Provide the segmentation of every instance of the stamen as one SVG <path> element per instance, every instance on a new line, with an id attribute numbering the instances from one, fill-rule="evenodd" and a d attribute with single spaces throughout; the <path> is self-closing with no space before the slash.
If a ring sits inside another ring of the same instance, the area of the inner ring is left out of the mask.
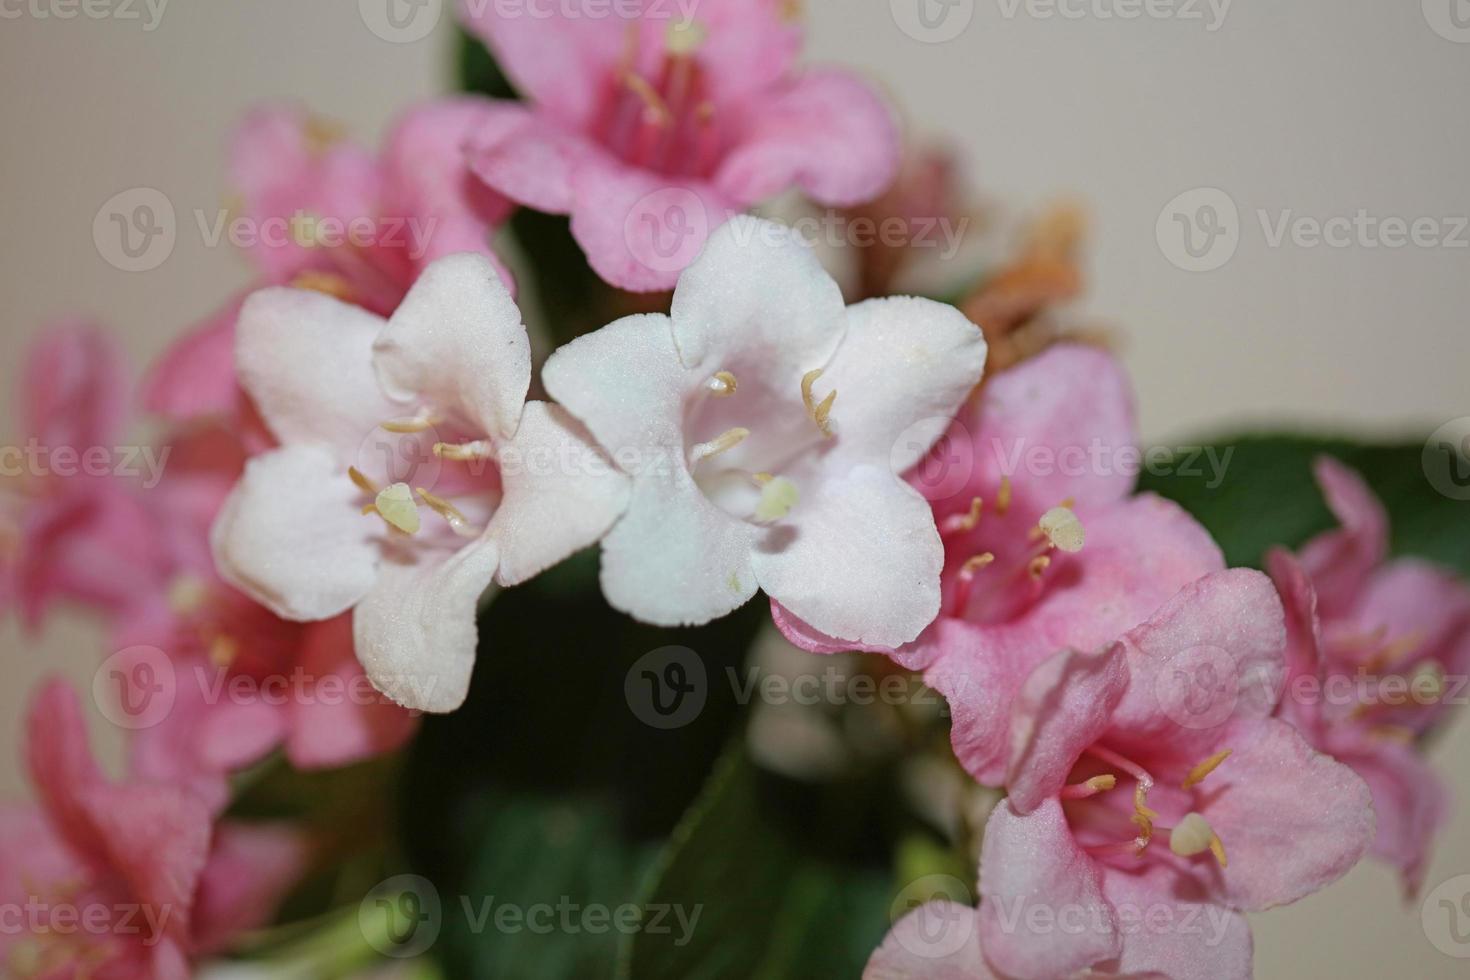
<path id="1" fill-rule="evenodd" d="M 703 26 L 696 21 L 686 20 L 671 24 L 666 34 L 665 45 L 667 52 L 673 57 L 684 57 L 694 54 L 703 43 L 707 35 Z"/>
<path id="2" fill-rule="evenodd" d="M 1409 679 L 1409 686 L 1417 704 L 1431 704 L 1439 702 L 1446 690 L 1446 674 L 1442 664 L 1434 660 L 1425 660 L 1418 665 Z"/>
<path id="3" fill-rule="evenodd" d="M 691 453 L 691 465 L 725 452 L 735 447 L 745 440 L 750 434 L 749 430 L 741 427 L 736 427 L 728 430 L 710 442 L 696 444 Z"/>
<path id="4" fill-rule="evenodd" d="M 411 536 L 420 529 L 420 518 L 410 489 L 405 483 L 395 483 L 378 493 L 373 504 L 364 509 L 364 513 L 375 512 L 391 526 Z"/>
<path id="5" fill-rule="evenodd" d="M 1059 506 L 1048 511 L 1039 519 L 1038 526 L 1041 531 L 1052 544 L 1063 552 L 1076 553 L 1082 550 L 1085 539 L 1084 528 L 1081 521 L 1070 508 Z"/>
<path id="6" fill-rule="evenodd" d="M 824 374 L 822 368 L 805 373 L 801 382 L 801 390 L 803 401 L 809 416 L 825 437 L 831 438 L 833 434 L 830 423 L 830 411 L 838 393 L 833 389 L 820 403 L 816 403 L 812 390 L 813 383 Z"/>
<path id="7" fill-rule="evenodd" d="M 233 663 L 239 652 L 239 644 L 234 638 L 226 635 L 219 635 L 212 640 L 209 646 L 208 656 L 212 663 L 221 668 L 229 667 Z"/>
<path id="8" fill-rule="evenodd" d="M 194 575 L 184 574 L 173 579 L 168 586 L 167 602 L 171 611 L 180 616 L 188 616 L 202 608 L 209 596 L 209 590 L 204 581 Z"/>
<path id="9" fill-rule="evenodd" d="M 433 447 L 433 452 L 435 456 L 453 461 L 468 461 L 494 458 L 494 448 L 490 442 L 483 440 L 477 440 L 471 442 L 460 444 L 436 443 Z"/>
<path id="10" fill-rule="evenodd" d="M 969 604 L 976 575 L 979 571 L 995 561 L 997 557 L 992 553 L 986 552 L 971 557 L 962 566 L 958 574 L 958 583 L 952 606 L 951 616 L 962 616 Z"/>
<path id="11" fill-rule="evenodd" d="M 389 420 L 380 424 L 380 429 L 399 434 L 411 434 L 420 432 L 430 429 L 442 420 L 432 414 L 422 413 L 416 416 L 402 419 Z"/>
<path id="12" fill-rule="evenodd" d="M 1233 750 L 1226 749 L 1206 759 L 1194 766 L 1187 775 L 1181 786 L 1182 790 L 1189 790 L 1201 782 L 1207 777 L 1232 754 Z"/>
<path id="13" fill-rule="evenodd" d="M 462 537 L 475 537 L 480 533 L 479 529 L 475 528 L 459 510 L 448 501 L 430 493 L 425 489 L 421 487 L 415 491 L 428 507 L 445 520 L 453 532 Z"/>
<path id="14" fill-rule="evenodd" d="M 764 524 L 772 523 L 785 517 L 799 501 L 799 490 L 793 482 L 783 477 L 773 477 L 762 484 L 761 496 L 754 513 L 755 522 Z"/>
<path id="15" fill-rule="evenodd" d="M 1013 490 L 1011 482 L 1009 477 L 1002 477 L 997 496 L 996 509 L 998 514 L 1003 515 L 1007 513 L 1011 505 Z"/>
<path id="16" fill-rule="evenodd" d="M 728 397 L 736 394 L 738 383 L 736 376 L 728 371 L 721 370 L 715 373 L 706 383 L 706 387 L 716 397 Z"/>
<path id="17" fill-rule="evenodd" d="M 1117 777 L 1111 774 L 1106 774 L 1093 777 L 1079 784 L 1066 785 L 1061 792 L 1061 798 L 1065 800 L 1085 799 L 1113 789 L 1116 785 Z"/>
<path id="18" fill-rule="evenodd" d="M 1034 581 L 1039 581 L 1051 563 L 1051 558 L 1046 555 L 1034 557 L 1029 564 L 1028 569 L 1029 574 Z"/>
<path id="19" fill-rule="evenodd" d="M 983 499 L 977 496 L 972 499 L 968 512 L 964 514 L 958 514 L 947 517 L 941 525 L 940 532 L 942 536 L 948 536 L 971 532 L 977 527 L 982 515 L 983 507 Z"/>
<path id="20" fill-rule="evenodd" d="M 380 492 L 380 488 L 360 471 L 354 467 L 349 467 L 348 473 L 349 477 L 356 486 L 365 493 L 375 496 Z"/>
<path id="21" fill-rule="evenodd" d="M 661 96 L 646 79 L 634 72 L 627 72 L 623 77 L 624 84 L 644 103 L 645 108 L 644 117 L 645 123 L 657 126 L 664 126 L 671 120 L 671 115 Z"/>
<path id="22" fill-rule="evenodd" d="M 334 274 L 311 270 L 299 274 L 289 284 L 295 288 L 318 292 L 349 303 L 355 295 L 351 285 L 345 278 Z"/>
<path id="23" fill-rule="evenodd" d="M 1222 867 L 1228 866 L 1223 843 L 1205 818 L 1196 812 L 1189 812 L 1170 833 L 1170 848 L 1173 853 L 1181 857 L 1194 857 L 1207 851 L 1211 852 Z"/>
<path id="24" fill-rule="evenodd" d="M 972 575 L 995 561 L 995 555 L 989 551 L 969 558 L 962 567 L 960 572 L 961 576 Z"/>
<path id="25" fill-rule="evenodd" d="M 1147 796 L 1154 783 L 1153 776 L 1139 765 L 1111 750 L 1098 745 L 1088 747 L 1086 752 L 1133 777 L 1136 781 L 1134 800 L 1135 813 L 1131 821 L 1140 828 L 1139 836 L 1131 843 L 1136 852 L 1142 852 L 1151 841 L 1154 829 L 1153 821 L 1160 816 L 1146 805 Z"/>
<path id="26" fill-rule="evenodd" d="M 347 133 L 344 127 L 334 121 L 315 115 L 309 115 L 303 124 L 302 135 L 309 153 L 315 156 L 321 156 L 346 137 Z"/>

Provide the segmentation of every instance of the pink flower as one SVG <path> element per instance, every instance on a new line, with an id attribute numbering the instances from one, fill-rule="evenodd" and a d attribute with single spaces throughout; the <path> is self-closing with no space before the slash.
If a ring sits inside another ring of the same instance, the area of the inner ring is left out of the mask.
<path id="1" fill-rule="evenodd" d="M 464 154 L 465 138 L 495 117 L 491 101 L 462 96 L 434 101 L 409 111 L 391 129 L 381 158 L 341 139 L 329 126 L 292 107 L 265 107 L 252 112 L 236 131 L 231 148 L 232 178 L 241 196 L 238 211 L 227 220 L 241 221 L 247 235 L 241 242 L 267 286 L 290 284 L 322 290 L 382 315 L 390 314 L 425 267 L 440 256 L 469 251 L 487 256 L 507 283 L 513 282 L 490 248 L 490 234 L 508 217 L 512 204 L 489 190 L 468 171 Z M 241 412 L 241 400 L 232 369 L 234 328 L 243 294 L 179 341 L 157 364 L 144 394 L 145 404 L 153 411 L 174 418 Z"/>
<path id="2" fill-rule="evenodd" d="M 1178 506 L 1151 495 L 1130 496 L 1139 464 L 1130 391 L 1124 374 L 1111 355 L 1088 346 L 1060 345 L 993 377 L 960 413 L 950 431 L 910 475 L 910 482 L 930 499 L 946 547 L 939 618 L 913 643 L 885 652 L 910 669 L 926 671 L 926 681 L 949 699 L 953 718 L 952 737 L 958 758 L 975 777 L 994 786 L 1005 777 L 1005 709 L 1025 678 L 1043 660 L 1062 648 L 1099 651 L 1150 615 L 1187 583 L 1224 568 L 1223 557 L 1206 532 Z M 852 646 L 822 635 L 777 604 L 775 621 L 791 641 L 812 652 L 832 653 Z"/>
<path id="3" fill-rule="evenodd" d="M 670 289 L 710 232 L 730 216 L 795 185 L 824 206 L 849 206 L 874 197 L 892 180 L 898 168 L 899 142 L 893 117 L 867 84 L 842 71 L 793 69 L 802 39 L 789 2 L 782 0 L 712 0 L 699 4 L 697 20 L 675 15 L 673 5 L 642 3 L 636 19 L 586 19 L 563 13 L 548 16 L 510 16 L 466 2 L 462 15 L 469 29 L 483 38 L 530 105 L 505 104 L 478 136 L 471 156 L 475 172 L 500 194 L 540 211 L 571 215 L 571 229 L 598 275 L 617 287 L 638 291 Z"/>
<path id="4" fill-rule="evenodd" d="M 112 475 L 129 451 L 123 446 L 129 390 L 123 356 L 99 325 L 72 318 L 49 327 L 30 350 L 24 367 L 20 412 L 24 436 L 4 452 L 5 481 L 0 487 L 0 599 L 15 604 L 27 624 L 34 626 L 57 599 L 77 601 L 105 611 L 121 609 L 139 596 L 138 571 L 158 565 L 161 552 L 142 530 L 137 499 L 128 491 L 129 482 Z M 135 466 L 140 462 L 136 453 L 129 454 Z"/>
<path id="5" fill-rule="evenodd" d="M 1318 749 L 1351 766 L 1370 786 L 1379 823 L 1373 854 L 1400 868 L 1407 893 L 1418 891 L 1435 834 L 1448 818 L 1449 794 L 1423 757 L 1418 743 L 1450 710 L 1442 700 L 1452 679 L 1463 679 L 1470 668 L 1470 589 L 1444 569 L 1418 559 L 1387 560 L 1388 517 L 1360 476 L 1332 458 L 1322 457 L 1316 463 L 1317 480 L 1342 526 L 1308 542 L 1295 557 L 1280 548 L 1268 555 L 1268 566 L 1288 610 L 1290 678 L 1280 712 Z"/>
<path id="6" fill-rule="evenodd" d="M 984 835 L 975 941 L 995 976 L 1046 979 L 1092 969 L 1107 975 L 1159 975 L 1200 980 L 1250 976 L 1250 937 L 1241 912 L 1259 911 L 1297 900 L 1339 878 L 1366 853 L 1375 832 L 1369 789 L 1350 769 L 1313 750 L 1291 725 L 1270 716 L 1284 671 L 1285 626 L 1280 603 L 1265 575 L 1237 569 L 1208 576 L 1180 592 L 1146 622 L 1100 653 L 1059 652 L 1032 671 L 1007 712 L 1005 766 L 1009 797 L 993 812 Z M 971 943 L 932 948 L 939 962 L 977 954 Z M 903 927 L 894 944 L 913 939 L 919 921 Z"/>
<path id="7" fill-rule="evenodd" d="M 238 933 L 265 924 L 282 894 L 296 876 L 303 854 L 301 839 L 283 828 L 212 823 L 208 806 L 180 787 L 164 783 L 107 781 L 92 758 L 78 700 L 64 681 L 52 680 L 33 699 L 27 723 L 29 768 L 40 799 L 38 809 L 0 809 L 0 897 L 8 907 L 26 910 L 25 933 L 0 932 L 0 957 L 10 974 L 64 980 L 91 976 L 103 980 L 176 980 L 190 976 L 189 959 L 221 949 Z"/>

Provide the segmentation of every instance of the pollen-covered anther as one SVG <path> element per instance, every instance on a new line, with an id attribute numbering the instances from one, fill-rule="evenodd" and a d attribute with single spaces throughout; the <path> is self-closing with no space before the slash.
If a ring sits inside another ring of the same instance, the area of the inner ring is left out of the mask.
<path id="1" fill-rule="evenodd" d="M 824 373 L 820 368 L 805 373 L 801 382 L 801 393 L 807 413 L 825 437 L 831 438 L 834 434 L 831 426 L 830 413 L 837 394 L 835 389 L 819 402 L 816 401 L 812 389 L 814 384 Z"/>
<path id="2" fill-rule="evenodd" d="M 1072 509 L 1060 505 L 1048 511 L 1038 520 L 1038 528 L 1051 544 L 1063 552 L 1074 554 L 1082 550 L 1085 540 L 1085 531 L 1081 521 Z"/>
<path id="3" fill-rule="evenodd" d="M 676 57 L 684 57 L 694 54 L 704 42 L 707 36 L 706 29 L 697 21 L 686 19 L 672 23 L 665 34 L 665 47 L 669 55 Z"/>
<path id="4" fill-rule="evenodd" d="M 1061 798 L 1065 800 L 1085 799 L 1113 789 L 1117 783 L 1117 776 L 1109 773 L 1092 777 L 1080 783 L 1067 785 L 1061 790 Z"/>
<path id="5" fill-rule="evenodd" d="M 1013 487 L 1009 477 L 1002 477 L 1002 479 L 997 493 L 996 510 L 998 514 L 1003 515 L 1007 513 L 1011 505 L 1013 494 Z"/>
<path id="6" fill-rule="evenodd" d="M 453 532 L 462 537 L 476 537 L 481 531 L 472 525 L 461 511 L 448 501 L 431 493 L 424 488 L 420 487 L 414 490 L 427 506 L 447 522 Z"/>
<path id="7" fill-rule="evenodd" d="M 970 557 L 961 568 L 961 576 L 972 576 L 977 572 L 993 563 L 997 558 L 992 552 L 986 552 Z"/>
<path id="8" fill-rule="evenodd" d="M 743 442 L 750 434 L 750 430 L 740 427 L 733 427 L 711 441 L 697 444 L 691 452 L 691 464 L 696 464 L 701 461 L 728 451 Z"/>
<path id="9" fill-rule="evenodd" d="M 715 373 L 706 383 L 706 388 L 716 397 L 729 397 L 736 393 L 738 386 L 738 381 L 735 375 L 728 371 L 721 370 Z"/>
<path id="10" fill-rule="evenodd" d="M 174 578 L 168 585 L 167 602 L 170 610 L 180 616 L 189 616 L 203 608 L 209 597 L 208 585 L 196 575 L 183 574 Z"/>
<path id="11" fill-rule="evenodd" d="M 1426 660 L 1417 665 L 1409 679 L 1409 688 L 1416 704 L 1424 705 L 1438 703 L 1446 692 L 1446 675 L 1442 664 L 1434 660 Z"/>
<path id="12" fill-rule="evenodd" d="M 477 440 L 461 444 L 437 443 L 433 446 L 433 452 L 436 457 L 453 461 L 468 461 L 494 458 L 494 447 L 487 440 Z"/>
<path id="13" fill-rule="evenodd" d="M 380 428 L 386 431 L 398 434 L 412 434 L 426 431 L 443 421 L 430 413 L 421 413 L 411 417 L 389 420 L 380 424 Z"/>
<path id="14" fill-rule="evenodd" d="M 950 535 L 966 533 L 974 530 L 978 525 L 982 516 L 984 503 L 982 497 L 976 496 L 972 500 L 967 513 L 951 515 L 944 520 L 940 529 L 942 535 Z"/>
<path id="15" fill-rule="evenodd" d="M 1051 564 L 1051 558 L 1046 555 L 1041 555 L 1032 559 L 1028 566 L 1028 573 L 1033 580 L 1040 580 Z"/>
<path id="16" fill-rule="evenodd" d="M 380 492 L 380 487 L 355 467 L 349 467 L 348 476 L 357 487 L 368 495 L 375 496 Z"/>
<path id="17" fill-rule="evenodd" d="M 1190 771 L 1181 785 L 1182 789 L 1189 790 L 1200 783 L 1213 772 L 1232 754 L 1233 750 L 1225 749 L 1195 765 Z"/>
<path id="18" fill-rule="evenodd" d="M 623 77 L 624 84 L 644 103 L 644 122 L 659 127 L 669 124 L 672 120 L 672 115 L 666 103 L 656 89 L 645 78 L 633 71 L 627 71 Z"/>
<path id="19" fill-rule="evenodd" d="M 754 513 L 754 519 L 757 523 L 768 524 L 784 518 L 798 502 L 800 495 L 797 486 L 790 480 L 784 477 L 775 476 L 763 482 L 760 497 Z"/>
<path id="20" fill-rule="evenodd" d="M 233 663 L 239 653 L 239 644 L 233 637 L 225 635 L 218 635 L 210 642 L 208 652 L 209 659 L 215 666 L 223 668 L 228 667 Z"/>
<path id="21" fill-rule="evenodd" d="M 407 484 L 397 482 L 379 492 L 373 503 L 364 508 L 364 513 L 376 513 L 392 527 L 407 534 L 415 534 L 420 528 L 420 520 L 413 494 Z"/>
<path id="22" fill-rule="evenodd" d="M 1170 833 L 1170 848 L 1173 853 L 1181 857 L 1194 857 L 1209 850 L 1223 868 L 1228 864 L 1222 841 L 1204 817 L 1197 812 L 1189 812 Z"/>
<path id="23" fill-rule="evenodd" d="M 355 297 L 351 284 L 344 278 L 334 274 L 312 270 L 308 270 L 296 276 L 290 283 L 292 287 L 321 293 L 345 302 L 349 302 Z"/>

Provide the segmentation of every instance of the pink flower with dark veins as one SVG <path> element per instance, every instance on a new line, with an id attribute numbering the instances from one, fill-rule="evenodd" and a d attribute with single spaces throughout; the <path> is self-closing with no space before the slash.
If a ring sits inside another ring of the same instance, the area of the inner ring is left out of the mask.
<path id="1" fill-rule="evenodd" d="M 92 757 L 78 699 L 64 681 L 52 680 L 33 697 L 27 723 L 29 771 L 39 797 L 38 807 L 0 809 L 0 902 L 25 914 L 24 930 L 0 929 L 0 960 L 6 975 L 54 980 L 184 980 L 191 975 L 190 960 L 222 950 L 242 932 L 264 925 L 299 871 L 304 855 L 303 839 L 288 828 L 227 823 L 213 826 L 208 806 L 181 786 L 143 781 L 109 782 Z"/>
<path id="2" fill-rule="evenodd" d="M 496 5 L 462 4 L 466 28 L 485 40 L 528 104 L 504 104 L 495 120 L 478 134 L 471 158 L 476 173 L 495 191 L 536 210 L 571 216 L 571 231 L 599 276 L 615 286 L 636 291 L 669 290 L 711 232 L 728 218 L 794 185 L 823 206 L 859 205 L 880 193 L 896 175 L 900 152 L 896 125 L 889 111 L 867 84 L 845 71 L 794 69 L 801 44 L 796 5 L 787 0 L 702 0 L 689 18 L 675 4 L 640 0 L 636 15 L 593 19 L 549 10 L 544 17 L 501 13 Z"/>
<path id="3" fill-rule="evenodd" d="M 466 139 L 495 116 L 494 102 L 471 96 L 459 96 L 428 102 L 405 113 L 391 129 L 380 157 L 342 139 L 335 128 L 294 107 L 271 106 L 254 110 L 235 131 L 231 146 L 231 177 L 240 198 L 219 233 L 226 234 L 237 221 L 245 232 L 236 236 L 259 273 L 259 286 L 286 285 L 317 289 L 385 316 L 392 312 L 418 276 L 434 259 L 459 252 L 477 252 L 494 263 L 498 274 L 514 289 L 513 281 L 490 247 L 490 237 L 515 206 L 486 187 L 469 172 L 465 157 Z M 248 415 L 233 374 L 234 326 L 245 292 L 178 341 L 156 365 L 143 396 L 148 409 L 174 419 L 210 414 Z"/>
<path id="4" fill-rule="evenodd" d="M 1268 554 L 1267 565 L 1288 610 L 1290 677 L 1280 711 L 1315 747 L 1352 767 L 1370 786 L 1379 823 L 1373 854 L 1399 868 L 1408 895 L 1418 892 L 1435 836 L 1447 819 L 1450 802 L 1446 788 L 1423 757 L 1422 739 L 1445 718 L 1451 685 L 1462 687 L 1470 664 L 1470 589 L 1446 569 L 1413 557 L 1388 560 L 1388 520 L 1382 506 L 1358 474 L 1329 456 L 1316 461 L 1316 478 L 1341 526 L 1310 541 L 1295 555 L 1279 548 Z"/>
<path id="5" fill-rule="evenodd" d="M 1369 788 L 1347 767 L 1313 750 L 1292 726 L 1269 715 L 1284 671 L 1285 628 L 1281 606 L 1267 577 L 1251 570 L 1211 574 L 1183 590 L 1142 625 L 1102 652 L 1059 651 L 1029 674 L 1006 714 L 1004 768 L 1009 797 L 994 810 L 985 831 L 980 868 L 981 905 L 970 923 L 952 906 L 930 906 L 917 922 L 901 922 L 869 967 L 868 977 L 986 975 L 1031 980 L 1079 974 L 1216 980 L 1251 976 L 1251 938 L 1243 914 L 1293 902 L 1337 880 L 1365 854 L 1375 833 Z"/>

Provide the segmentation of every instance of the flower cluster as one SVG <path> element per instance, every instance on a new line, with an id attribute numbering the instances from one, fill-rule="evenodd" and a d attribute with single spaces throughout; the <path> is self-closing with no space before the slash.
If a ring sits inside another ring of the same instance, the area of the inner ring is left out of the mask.
<path id="1" fill-rule="evenodd" d="M 1317 476 L 1341 528 L 1267 558 L 1267 572 L 1229 567 L 1211 535 L 1178 504 L 1138 490 L 1123 468 L 1027 470 L 1020 458 L 1137 450 L 1130 384 L 1103 347 L 1022 329 L 1076 289 L 1074 220 L 1057 218 L 961 308 L 925 298 L 881 295 L 850 305 L 815 253 L 787 227 L 742 212 L 792 187 L 822 206 L 901 212 L 948 206 L 950 169 L 933 160 L 880 199 L 899 172 L 900 140 L 891 114 L 867 83 L 838 70 L 800 70 L 794 5 L 776 0 L 707 0 L 694 20 L 669 20 L 652 4 L 615 24 L 565 17 L 506 17 L 466 4 L 465 26 L 485 41 L 525 101 L 461 97 L 410 110 L 375 157 L 295 108 L 265 108 L 245 120 L 231 149 L 240 220 L 289 229 L 250 247 L 257 284 L 171 348 L 149 374 L 138 399 L 162 422 L 150 475 L 31 473 L 0 495 L 0 597 L 34 626 L 57 601 L 99 612 L 115 650 L 94 689 L 100 708 L 129 731 L 127 780 L 109 782 L 93 763 L 77 698 L 61 680 L 42 687 L 26 723 L 37 807 L 0 813 L 0 896 L 105 908 L 98 930 L 0 938 L 0 959 L 20 976 L 177 977 L 271 915 L 308 860 L 304 829 L 226 819 L 239 777 L 281 756 L 299 771 L 343 767 L 401 748 L 426 712 L 454 712 L 470 695 L 477 656 L 519 656 L 478 623 L 484 602 L 597 545 L 605 603 L 643 623 L 667 628 L 713 623 L 765 592 L 776 629 L 810 655 L 874 654 L 946 698 L 953 758 L 971 783 L 1003 792 L 979 843 L 979 908 L 937 900 L 900 919 L 867 966 L 871 978 L 1246 977 L 1252 972 L 1248 914 L 1298 900 L 1339 878 L 1371 850 L 1417 889 L 1448 803 L 1420 748 L 1444 714 L 1445 678 L 1470 671 L 1470 588 L 1435 565 L 1387 556 L 1387 517 L 1358 475 L 1325 457 Z M 672 295 L 566 342 L 543 360 L 491 237 L 521 206 L 563 216 L 590 269 L 615 288 Z M 118 353 L 98 326 L 69 320 L 44 335 L 27 366 L 22 437 L 48 447 L 112 447 L 122 441 L 132 395 Z M 882 292 L 904 261 L 879 253 L 864 257 L 863 290 Z M 1346 703 L 1322 692 L 1369 675 Z M 143 910 L 139 932 L 118 921 L 125 907 Z M 673 227 L 667 208 L 697 202 Z M 1392 681 L 1422 697 L 1389 699 Z"/>

